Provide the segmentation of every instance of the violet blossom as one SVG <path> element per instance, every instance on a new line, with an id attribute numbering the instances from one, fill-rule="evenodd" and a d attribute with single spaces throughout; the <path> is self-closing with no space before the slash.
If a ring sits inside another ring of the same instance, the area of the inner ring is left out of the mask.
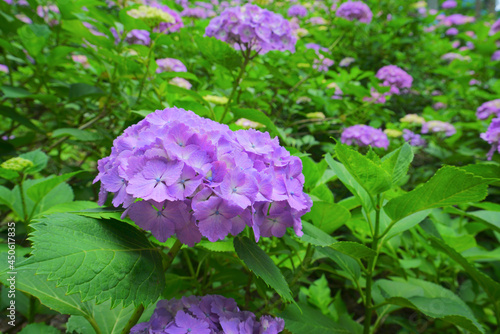
<path id="1" fill-rule="evenodd" d="M 424 140 L 421 136 L 421 135 L 415 133 L 410 130 L 406 129 L 403 129 L 403 139 L 407 142 L 412 146 L 425 146 L 426 144 L 425 138 Z"/>
<path id="2" fill-rule="evenodd" d="M 307 10 L 304 6 L 298 4 L 296 5 L 292 5 L 289 9 L 287 15 L 290 17 L 303 17 L 307 16 L 308 11 Z"/>
<path id="3" fill-rule="evenodd" d="M 496 100 L 489 101 L 484 103 L 480 106 L 477 109 L 476 115 L 478 119 L 482 120 L 486 119 L 491 115 L 495 115 L 495 117 L 500 117 L 500 99 L 496 99 Z"/>
<path id="4" fill-rule="evenodd" d="M 492 146 L 490 150 L 487 155 L 487 159 L 490 160 L 492 159 L 494 153 L 496 152 L 500 153 L 500 118 L 497 118 L 493 119 L 486 132 L 480 134 L 480 137 L 487 142 Z"/>
<path id="5" fill-rule="evenodd" d="M 442 7 L 444 9 L 449 9 L 456 8 L 457 6 L 457 4 L 455 0 L 447 0 L 443 2 Z"/>
<path id="6" fill-rule="evenodd" d="M 161 59 L 157 59 L 156 62 L 158 66 L 156 73 L 169 72 L 187 72 L 186 66 L 179 60 L 178 59 L 170 58 L 163 58 Z"/>
<path id="7" fill-rule="evenodd" d="M 208 295 L 201 297 L 195 296 L 183 297 L 180 299 L 162 300 L 158 301 L 154 312 L 149 321 L 135 325 L 131 330 L 131 334 L 159 333 L 172 334 L 184 334 L 188 333 L 199 334 L 227 334 L 231 333 L 238 334 L 278 334 L 284 330 L 284 320 L 280 318 L 263 315 L 259 320 L 252 312 L 240 310 L 234 299 L 225 297 L 218 295 Z"/>
<path id="8" fill-rule="evenodd" d="M 445 122 L 437 120 L 432 120 L 434 121 L 430 121 L 423 123 L 421 132 L 425 134 L 426 133 L 444 133 L 446 137 L 454 135 L 456 132 L 455 128 L 452 124 Z"/>
<path id="9" fill-rule="evenodd" d="M 364 3 L 360 1 L 349 1 L 344 3 L 339 6 L 336 12 L 336 16 L 344 18 L 350 21 L 358 21 L 364 23 L 370 23 L 372 19 L 373 15 L 369 7 Z"/>
<path id="10" fill-rule="evenodd" d="M 241 7 L 227 8 L 218 16 L 211 20 L 205 32 L 206 36 L 213 37 L 233 45 L 237 49 L 249 49 L 254 50 L 262 54 L 272 50 L 287 51 L 295 52 L 295 46 L 297 39 L 292 30 L 290 22 L 286 20 L 280 15 L 251 4 L 247 4 Z"/>
<path id="11" fill-rule="evenodd" d="M 390 86 L 390 94 L 400 94 L 402 90 L 408 90 L 412 85 L 413 80 L 412 76 L 400 68 L 394 65 L 389 65 L 383 67 L 379 69 L 376 75 L 377 79 L 383 80 L 382 86 Z"/>
<path id="12" fill-rule="evenodd" d="M 496 33 L 500 32 L 500 19 L 499 19 L 491 26 L 489 34 L 492 35 L 496 34 Z"/>
<path id="13" fill-rule="evenodd" d="M 389 145 L 389 141 L 387 136 L 382 130 L 374 128 L 370 126 L 366 125 L 355 125 L 344 129 L 341 135 L 341 142 L 348 145 L 369 146 L 378 147 L 382 148 L 387 149 Z"/>
<path id="14" fill-rule="evenodd" d="M 342 67 L 346 67 L 350 66 L 354 61 L 355 63 L 355 59 L 351 57 L 347 57 L 345 58 L 344 58 L 340 61 L 339 66 Z"/>
<path id="15" fill-rule="evenodd" d="M 108 191 L 114 194 L 112 204 L 116 207 L 122 205 L 131 219 L 140 227 L 151 232 L 160 241 L 164 241 L 174 234 L 182 243 L 192 246 L 204 236 L 213 242 L 225 238 L 228 234 L 237 235 L 247 226 L 252 227 L 256 241 L 261 237 L 282 236 L 287 228 L 292 227 L 297 235 L 302 236 L 301 216 L 310 210 L 312 203 L 310 199 L 303 191 L 304 178 L 301 160 L 289 154 L 279 143 L 277 138 L 271 139 L 269 134 L 250 129 L 232 132 L 228 126 L 200 117 L 193 112 L 174 107 L 152 113 L 137 124 L 126 129 L 122 135 L 115 139 L 111 155 L 97 162 L 99 173 L 94 182 L 101 181 L 99 204 L 103 206 Z"/>
<path id="16" fill-rule="evenodd" d="M 491 61 L 500 61 L 500 50 L 498 50 L 494 52 L 491 58 Z"/>

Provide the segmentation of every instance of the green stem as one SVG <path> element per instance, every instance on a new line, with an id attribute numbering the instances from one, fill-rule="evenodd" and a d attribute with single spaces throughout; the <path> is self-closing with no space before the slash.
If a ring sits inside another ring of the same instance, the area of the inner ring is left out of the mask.
<path id="1" fill-rule="evenodd" d="M 27 316 L 28 323 L 33 323 L 34 321 L 35 316 L 36 312 L 36 299 L 34 296 L 30 295 L 29 298 L 29 303 L 28 318 Z"/>
<path id="2" fill-rule="evenodd" d="M 89 316 L 85 316 L 85 319 L 90 323 L 94 330 L 96 334 L 102 334 L 102 332 L 99 327 L 97 323 L 93 317 Z"/>
<path id="3" fill-rule="evenodd" d="M 166 272 L 172 263 L 183 244 L 178 240 L 176 240 L 174 244 L 170 249 L 166 255 L 167 257 L 164 264 L 164 272 Z"/>
<path id="4" fill-rule="evenodd" d="M 19 185 L 20 189 L 20 193 L 22 204 L 24 216 L 23 218 L 25 223 L 27 224 L 28 222 L 28 215 L 27 208 L 23 186 L 26 176 L 23 172 Z"/>
<path id="5" fill-rule="evenodd" d="M 364 334 L 370 334 L 370 330 L 373 310 L 372 307 L 372 291 L 373 275 L 377 259 L 377 255 L 375 257 L 369 260 L 367 270 L 365 298 L 365 309 Z M 379 238 L 378 234 L 379 232 L 380 218 L 381 206 L 380 195 L 377 195 L 377 202 L 375 206 L 376 215 L 375 226 L 372 244 L 371 248 L 378 254 L 378 246 Z"/>
<path id="6" fill-rule="evenodd" d="M 149 69 L 151 61 L 151 57 L 154 47 L 154 41 L 151 41 L 151 43 L 147 58 L 146 71 L 144 76 L 141 81 L 139 91 L 138 97 L 136 101 L 136 104 L 138 104 L 141 98 L 145 82 L 145 81 L 149 74 Z"/>
<path id="7" fill-rule="evenodd" d="M 235 94 L 239 84 L 245 72 L 246 67 L 248 64 L 250 60 L 251 48 L 246 48 L 248 49 L 243 53 L 244 59 L 241 65 L 237 78 L 234 80 L 232 90 L 228 99 L 228 101 L 225 106 L 222 116 L 219 121 L 220 122 L 222 123 L 228 111 L 230 105 Z"/>
<path id="8" fill-rule="evenodd" d="M 126 325 L 122 331 L 121 334 L 129 334 L 132 327 L 135 326 L 140 318 L 144 311 L 144 306 L 141 304 L 135 308 L 134 312 L 130 318 Z"/>

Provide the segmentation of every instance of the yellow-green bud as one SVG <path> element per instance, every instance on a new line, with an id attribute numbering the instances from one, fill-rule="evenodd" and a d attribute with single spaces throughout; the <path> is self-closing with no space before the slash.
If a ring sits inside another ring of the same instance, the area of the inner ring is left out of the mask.
<path id="1" fill-rule="evenodd" d="M 224 97 L 217 96 L 213 95 L 205 95 L 207 96 L 203 96 L 203 98 L 205 101 L 220 105 L 224 105 L 228 103 L 228 98 Z"/>
<path id="2" fill-rule="evenodd" d="M 25 169 L 34 165 L 32 161 L 20 157 L 16 157 L 8 160 L 2 163 L 0 166 L 1 167 L 5 169 L 12 170 L 18 172 L 25 170 Z"/>
<path id="3" fill-rule="evenodd" d="M 385 129 L 384 132 L 388 137 L 395 138 L 400 137 L 402 135 L 402 131 L 394 129 Z"/>

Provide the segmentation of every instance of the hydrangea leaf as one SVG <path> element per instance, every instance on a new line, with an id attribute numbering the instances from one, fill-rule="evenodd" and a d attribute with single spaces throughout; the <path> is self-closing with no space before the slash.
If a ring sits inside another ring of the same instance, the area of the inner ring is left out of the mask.
<path id="1" fill-rule="evenodd" d="M 269 256 L 253 241 L 247 237 L 234 238 L 234 247 L 239 257 L 254 274 L 263 279 L 266 284 L 270 286 L 286 301 L 293 301 L 293 298 L 291 294 L 290 289 L 283 275 L 279 269 Z"/>
<path id="2" fill-rule="evenodd" d="M 43 323 L 32 323 L 27 325 L 18 333 L 21 334 L 59 334 L 60 332 L 59 330 L 54 327 L 47 325 Z"/>
<path id="3" fill-rule="evenodd" d="M 358 198 L 365 210 L 369 212 L 372 208 L 372 203 L 369 194 L 347 170 L 345 166 L 338 162 L 333 159 L 330 154 L 326 154 L 325 160 L 335 173 L 338 178 L 350 191 L 354 196 Z"/>
<path id="4" fill-rule="evenodd" d="M 406 143 L 396 150 L 383 157 L 382 162 L 382 166 L 392 177 L 392 186 L 397 185 L 405 176 L 412 161 L 414 156 L 411 147 Z"/>
<path id="5" fill-rule="evenodd" d="M 358 152 L 341 143 L 337 143 L 335 149 L 337 156 L 352 177 L 372 196 L 383 192 L 391 188 L 392 182 L 392 177 L 384 168 L 372 160 L 364 156 Z"/>
<path id="6" fill-rule="evenodd" d="M 355 242 L 345 241 L 341 241 L 330 245 L 331 248 L 355 259 L 372 258 L 376 256 L 376 252 L 362 244 Z"/>
<path id="7" fill-rule="evenodd" d="M 314 308 L 305 303 L 300 303 L 297 305 L 289 305 L 279 316 L 285 320 L 285 328 L 292 333 L 297 334 L 301 334 L 305 333 L 312 334 L 322 334 L 326 333 L 337 334 L 353 334 L 361 333 L 361 328 L 357 327 L 352 329 L 351 325 L 347 327 L 335 322 L 334 320 L 329 317 L 324 315 L 321 311 Z"/>
<path id="8" fill-rule="evenodd" d="M 232 108 L 231 111 L 236 119 L 245 118 L 251 121 L 257 122 L 262 124 L 266 126 L 267 130 L 274 135 L 278 135 L 283 142 L 286 143 L 286 140 L 280 134 L 278 130 L 272 121 L 262 112 L 260 110 L 248 108 Z"/>
<path id="9" fill-rule="evenodd" d="M 315 227 L 316 227 L 328 234 L 330 234 L 342 226 L 350 219 L 351 215 L 349 211 L 343 206 L 339 204 L 323 202 L 315 202 L 311 209 L 312 210 L 303 217 L 303 218 L 313 223 Z"/>
<path id="10" fill-rule="evenodd" d="M 427 182 L 422 186 L 408 193 L 390 200 L 384 207 L 385 213 L 394 221 L 400 220 L 416 212 L 429 209 L 483 200 L 487 194 L 487 188 L 492 179 L 486 179 L 467 172 L 459 168 L 450 166 L 445 166 L 437 171 L 437 173 Z"/>
<path id="11" fill-rule="evenodd" d="M 433 246 L 439 250 L 445 253 L 464 268 L 464 269 L 473 279 L 477 281 L 480 286 L 484 289 L 490 299 L 497 303 L 500 299 L 500 283 L 499 283 L 480 271 L 472 264 L 466 259 L 443 241 L 437 238 L 432 236 L 428 236 Z"/>
<path id="12" fill-rule="evenodd" d="M 240 55 L 230 46 L 226 43 L 212 37 L 195 36 L 194 38 L 196 43 L 198 46 L 200 51 L 205 58 L 209 61 L 225 67 L 231 70 L 236 68 L 240 66 L 243 61 Z"/>
<path id="13" fill-rule="evenodd" d="M 93 132 L 87 130 L 83 130 L 75 128 L 60 128 L 60 129 L 53 130 L 51 138 L 55 138 L 63 136 L 68 136 L 75 140 L 84 142 L 95 141 L 101 140 L 103 138 L 99 133 Z"/>
<path id="14" fill-rule="evenodd" d="M 329 247 L 316 247 L 317 253 L 329 258 L 333 261 L 340 266 L 341 269 L 345 271 L 345 273 L 349 276 L 354 280 L 360 279 L 361 273 L 361 269 L 358 263 L 351 257 Z"/>
<path id="15" fill-rule="evenodd" d="M 464 301 L 463 301 L 451 291 L 444 288 L 436 284 L 417 279 L 411 278 L 406 281 L 401 278 L 393 278 L 393 281 L 383 279 L 376 282 L 374 288 L 377 292 L 379 298 L 383 297 L 384 300 L 379 303 L 380 306 L 390 304 L 415 309 L 430 317 L 438 318 L 463 328 L 473 333 L 482 334 L 484 330 L 475 317 L 471 310 Z"/>
<path id="16" fill-rule="evenodd" d="M 48 157 L 45 153 L 38 149 L 39 150 L 37 150 L 22 154 L 19 157 L 32 161 L 34 165 L 23 171 L 25 172 L 23 173 L 30 174 L 43 170 L 47 165 L 48 161 Z"/>
<path id="17" fill-rule="evenodd" d="M 79 293 L 84 302 L 95 298 L 97 305 L 111 298 L 113 306 L 123 302 L 125 307 L 133 303 L 137 305 L 141 303 L 147 305 L 157 300 L 165 284 L 160 253 L 152 246 L 141 232 L 132 226 L 114 221 L 102 221 L 77 215 L 56 213 L 41 219 L 31 225 L 34 230 L 30 237 L 33 243 L 33 254 L 39 265 L 37 274 L 48 275 L 48 280 L 55 280 L 58 286 L 67 286 L 67 294 Z"/>
<path id="18" fill-rule="evenodd" d="M 302 223 L 304 235 L 301 238 L 302 241 L 318 246 L 329 246 L 336 242 L 338 242 L 328 234 L 313 225 L 303 221 Z"/>
<path id="19" fill-rule="evenodd" d="M 28 197 L 36 203 L 40 201 L 51 191 L 57 186 L 63 182 L 76 175 L 84 171 L 75 171 L 77 172 L 67 173 L 62 175 L 49 178 L 41 182 L 37 183 L 30 187 L 26 191 Z"/>

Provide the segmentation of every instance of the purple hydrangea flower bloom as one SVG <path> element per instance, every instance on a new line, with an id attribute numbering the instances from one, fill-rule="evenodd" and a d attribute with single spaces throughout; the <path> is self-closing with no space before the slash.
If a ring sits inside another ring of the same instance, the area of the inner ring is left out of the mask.
<path id="1" fill-rule="evenodd" d="M 425 134 L 430 132 L 434 133 L 438 133 L 443 132 L 446 136 L 450 136 L 455 135 L 456 131 L 455 127 L 451 124 L 449 123 L 436 120 L 435 120 L 423 123 L 421 132 Z"/>
<path id="2" fill-rule="evenodd" d="M 490 35 L 493 35 L 499 32 L 500 32 L 500 19 L 499 19 L 494 23 L 493 24 L 490 29 Z"/>
<path id="3" fill-rule="evenodd" d="M 319 59 L 315 59 L 313 64 L 313 68 L 316 69 L 321 72 L 327 72 L 329 67 L 333 65 L 334 63 L 335 62 L 331 59 L 327 58 L 322 54 L 319 52 L 320 50 L 324 52 L 329 52 L 331 51 L 327 48 L 321 46 L 321 45 L 314 43 L 307 43 L 309 44 L 305 44 L 306 48 L 315 50 L 317 54 Z"/>
<path id="4" fill-rule="evenodd" d="M 205 31 L 206 36 L 213 37 L 233 45 L 237 49 L 249 49 L 257 51 L 262 54 L 272 50 L 287 51 L 294 52 L 297 39 L 293 33 L 290 22 L 286 20 L 280 15 L 254 5 L 247 4 L 241 7 L 226 8 L 219 16 L 212 19 Z"/>
<path id="5" fill-rule="evenodd" d="M 451 28 L 449 28 L 445 33 L 446 35 L 451 36 L 457 35 L 459 32 L 457 28 L 453 27 Z"/>
<path id="6" fill-rule="evenodd" d="M 176 32 L 180 30 L 184 25 L 181 17 L 178 12 L 169 8 L 168 6 L 153 2 L 150 6 L 158 8 L 167 13 L 171 16 L 173 17 L 174 21 L 173 23 L 167 22 L 161 22 L 158 26 L 153 29 L 154 32 L 164 33 L 167 34 Z"/>
<path id="7" fill-rule="evenodd" d="M 437 102 L 433 105 L 433 109 L 438 110 L 446 108 L 446 105 L 442 102 Z"/>
<path id="8" fill-rule="evenodd" d="M 127 33 L 127 34 L 124 41 L 130 44 L 150 45 L 151 41 L 150 37 L 150 33 L 146 30 L 144 30 L 134 29 Z M 115 39 L 115 44 L 118 44 L 121 38 L 122 32 L 118 32 L 114 27 L 111 27 L 110 30 L 113 35 Z"/>
<path id="9" fill-rule="evenodd" d="M 300 217 L 308 211 L 312 205 L 310 198 L 303 192 L 304 177 L 300 158 L 292 157 L 279 143 L 277 138 L 271 139 L 269 135 L 252 129 L 233 132 L 227 126 L 198 116 L 192 112 L 176 108 L 170 108 L 152 113 L 139 123 L 128 128 L 114 141 L 110 156 L 100 160 L 98 164 L 99 173 L 93 182 L 101 181 L 100 204 L 104 204 L 108 191 L 114 194 L 112 205 L 126 208 L 125 213 L 140 227 L 151 232 L 162 243 L 174 234 L 183 243 L 192 246 L 204 237 L 212 241 L 223 239 L 229 234 L 238 235 L 247 226 L 253 228 L 256 241 L 261 237 L 282 236 L 286 228 L 292 227 L 298 236 L 302 235 Z M 258 210 L 265 206 L 267 210 Z"/>
<path id="10" fill-rule="evenodd" d="M 169 81 L 170 84 L 189 90 L 190 90 L 192 86 L 190 82 L 183 78 L 177 77 L 174 78 Z"/>
<path id="11" fill-rule="evenodd" d="M 494 52 L 491 58 L 491 61 L 500 61 L 500 50 L 498 50 Z"/>
<path id="12" fill-rule="evenodd" d="M 449 9 L 456 8 L 457 6 L 457 4 L 455 0 L 448 0 L 443 2 L 442 7 L 444 9 Z"/>
<path id="13" fill-rule="evenodd" d="M 52 26 L 57 25 L 59 21 L 58 20 L 60 13 L 59 8 L 55 5 L 49 5 L 47 6 L 38 6 L 37 9 L 37 15 L 42 18 L 43 18 L 46 23 L 50 26 Z"/>
<path id="14" fill-rule="evenodd" d="M 400 94 L 402 89 L 406 90 L 411 88 L 413 80 L 412 76 L 400 68 L 394 65 L 389 65 L 383 67 L 379 69 L 376 75 L 377 78 L 383 81 L 382 85 L 391 87 L 390 93 L 395 94 Z"/>
<path id="15" fill-rule="evenodd" d="M 164 58 L 162 59 L 157 59 L 156 62 L 158 66 L 156 73 L 169 72 L 187 72 L 186 66 L 179 60 L 178 59 L 170 58 Z"/>
<path id="16" fill-rule="evenodd" d="M 385 103 L 387 99 L 387 96 L 390 96 L 391 94 L 390 92 L 382 93 L 379 92 L 372 87 L 370 90 L 370 92 L 371 96 L 369 98 L 368 96 L 363 98 L 363 101 L 366 102 L 370 102 L 374 103 L 381 104 Z"/>
<path id="17" fill-rule="evenodd" d="M 280 318 L 276 318 L 266 315 L 257 320 L 254 313 L 247 311 L 241 311 L 238 307 L 234 299 L 216 295 L 207 295 L 202 297 L 194 296 L 184 297 L 180 300 L 176 299 L 166 300 L 161 300 L 157 303 L 155 311 L 148 322 L 137 324 L 131 330 L 131 334 L 157 333 L 174 334 L 276 334 L 281 333 L 284 329 L 284 320 Z"/>
<path id="18" fill-rule="evenodd" d="M 379 147 L 387 149 L 389 145 L 389 141 L 387 136 L 382 130 L 374 128 L 370 126 L 364 125 L 355 125 L 345 129 L 342 133 L 341 138 L 341 142 L 348 145 L 368 146 Z"/>
<path id="19" fill-rule="evenodd" d="M 460 14 L 453 14 L 449 16 L 448 16 L 437 17 L 437 19 L 441 19 L 440 25 L 441 24 L 445 26 L 459 25 L 463 25 L 467 23 L 470 23 L 475 21 L 474 17 L 467 16 Z"/>
<path id="20" fill-rule="evenodd" d="M 487 156 L 488 160 L 491 160 L 495 151 L 499 153 L 500 153 L 500 118 L 496 118 L 492 120 L 492 121 L 486 132 L 481 134 L 480 137 L 487 142 L 492 145 L 491 149 L 488 153 Z"/>
<path id="21" fill-rule="evenodd" d="M 420 135 L 413 132 L 407 129 L 403 129 L 403 139 L 407 142 L 412 146 L 424 146 L 426 145 L 426 141 Z"/>
<path id="22" fill-rule="evenodd" d="M 500 99 L 496 99 L 496 100 L 489 101 L 482 104 L 481 106 L 477 108 L 477 110 L 476 114 L 477 118 L 482 120 L 487 119 L 490 115 L 494 114 L 496 118 L 497 117 L 500 117 Z"/>
<path id="23" fill-rule="evenodd" d="M 340 67 L 346 67 L 350 66 L 354 61 L 355 63 L 355 59 L 351 57 L 347 57 L 343 59 L 342 59 L 339 64 Z"/>
<path id="24" fill-rule="evenodd" d="M 9 70 L 8 66 L 4 65 L 5 64 L 0 64 L 0 72 L 9 73 Z"/>
<path id="25" fill-rule="evenodd" d="M 369 7 L 364 3 L 360 1 L 349 1 L 344 3 L 339 6 L 336 12 L 336 16 L 344 18 L 351 21 L 358 21 L 364 23 L 370 23 L 372 19 L 373 14 Z"/>
<path id="26" fill-rule="evenodd" d="M 290 7 L 287 14 L 290 17 L 303 17 L 307 16 L 308 11 L 307 10 L 304 6 L 300 5 L 294 5 Z"/>
<path id="27" fill-rule="evenodd" d="M 211 13 L 206 9 L 202 7 L 195 7 L 193 8 L 186 8 L 179 14 L 183 17 L 189 17 L 196 18 L 205 19 L 210 16 Z"/>

